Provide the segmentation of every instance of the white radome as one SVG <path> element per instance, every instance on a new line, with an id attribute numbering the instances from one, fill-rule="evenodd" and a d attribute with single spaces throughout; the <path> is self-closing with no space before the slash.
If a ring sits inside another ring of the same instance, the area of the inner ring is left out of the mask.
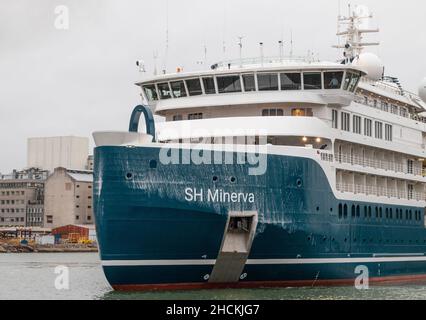
<path id="1" fill-rule="evenodd" d="M 352 64 L 362 69 L 367 73 L 367 78 L 376 81 L 380 80 L 383 76 L 384 66 L 382 62 L 378 56 L 372 53 L 362 53 L 354 60 Z"/>
<path id="2" fill-rule="evenodd" d="M 424 78 L 419 88 L 419 96 L 426 104 L 426 78 Z"/>

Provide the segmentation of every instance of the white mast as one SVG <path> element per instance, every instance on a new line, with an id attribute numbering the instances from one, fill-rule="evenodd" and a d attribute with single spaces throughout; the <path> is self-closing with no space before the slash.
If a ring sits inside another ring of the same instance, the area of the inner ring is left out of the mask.
<path id="1" fill-rule="evenodd" d="M 365 22 L 374 17 L 372 14 L 368 13 L 368 8 L 359 6 L 353 12 L 349 4 L 348 8 L 350 13 L 346 17 L 339 14 L 338 19 L 338 29 L 337 36 L 346 38 L 345 39 L 344 45 L 339 44 L 332 47 L 337 48 L 344 49 L 344 53 L 346 62 L 350 62 L 356 57 L 360 55 L 365 47 L 370 46 L 376 46 L 381 43 L 375 42 L 363 42 L 364 34 L 369 33 L 375 33 L 379 32 L 379 29 L 373 29 L 364 26 Z M 346 31 L 340 31 L 340 27 L 346 27 Z"/>
<path id="2" fill-rule="evenodd" d="M 239 40 L 238 44 L 239 48 L 239 52 L 240 68 L 244 67 L 243 66 L 242 51 L 243 46 L 242 41 L 243 37 L 244 38 L 243 36 L 239 36 L 238 38 Z"/>

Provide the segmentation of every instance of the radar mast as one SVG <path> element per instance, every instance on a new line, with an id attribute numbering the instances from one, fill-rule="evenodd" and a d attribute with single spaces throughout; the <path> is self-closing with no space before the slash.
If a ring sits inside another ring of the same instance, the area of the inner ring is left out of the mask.
<path id="1" fill-rule="evenodd" d="M 379 42 L 364 42 L 364 34 L 369 33 L 377 33 L 381 30 L 377 29 L 379 28 L 373 29 L 369 27 L 369 21 L 374 16 L 370 13 L 368 8 L 364 6 L 356 6 L 353 11 L 350 4 L 348 7 L 348 16 L 343 16 L 339 13 L 338 20 L 338 29 L 337 36 L 344 39 L 344 45 L 335 45 L 333 48 L 344 49 L 344 59 L 341 63 L 351 63 L 356 57 L 360 55 L 365 47 L 370 46 L 376 46 L 380 44 Z"/>

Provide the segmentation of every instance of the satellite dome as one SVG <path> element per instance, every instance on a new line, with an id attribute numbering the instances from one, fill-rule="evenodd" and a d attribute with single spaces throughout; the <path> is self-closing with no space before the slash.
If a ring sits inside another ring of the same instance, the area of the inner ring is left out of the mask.
<path id="1" fill-rule="evenodd" d="M 424 78 L 419 88 L 419 96 L 426 104 L 426 78 Z"/>
<path id="2" fill-rule="evenodd" d="M 378 56 L 372 53 L 362 53 L 353 61 L 353 65 L 358 67 L 360 68 L 367 73 L 366 77 L 369 79 L 376 81 L 381 79 L 383 75 L 384 67 L 383 63 L 382 62 Z"/>

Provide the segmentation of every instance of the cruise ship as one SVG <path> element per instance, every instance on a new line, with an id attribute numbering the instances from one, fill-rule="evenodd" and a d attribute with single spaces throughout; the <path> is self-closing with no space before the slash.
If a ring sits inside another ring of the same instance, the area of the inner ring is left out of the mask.
<path id="1" fill-rule="evenodd" d="M 96 225 L 103 269 L 110 284 L 115 290 L 140 290 L 353 285 L 363 271 L 369 284 L 426 281 L 426 234 L 425 219 L 426 197 L 426 119 L 421 115 L 425 112 L 426 91 L 424 82 L 417 95 L 406 91 L 396 77 L 387 76 L 379 57 L 366 51 L 365 34 L 379 31 L 364 27 L 366 17 L 354 11 L 338 20 L 348 28 L 337 35 L 344 37 L 342 59 L 336 62 L 319 61 L 311 57 L 283 56 L 281 41 L 279 57 L 244 58 L 214 64 L 207 71 L 162 73 L 136 83 L 141 88 L 143 103 L 132 112 L 128 132 L 94 132 L 95 143 L 94 198 Z"/>

